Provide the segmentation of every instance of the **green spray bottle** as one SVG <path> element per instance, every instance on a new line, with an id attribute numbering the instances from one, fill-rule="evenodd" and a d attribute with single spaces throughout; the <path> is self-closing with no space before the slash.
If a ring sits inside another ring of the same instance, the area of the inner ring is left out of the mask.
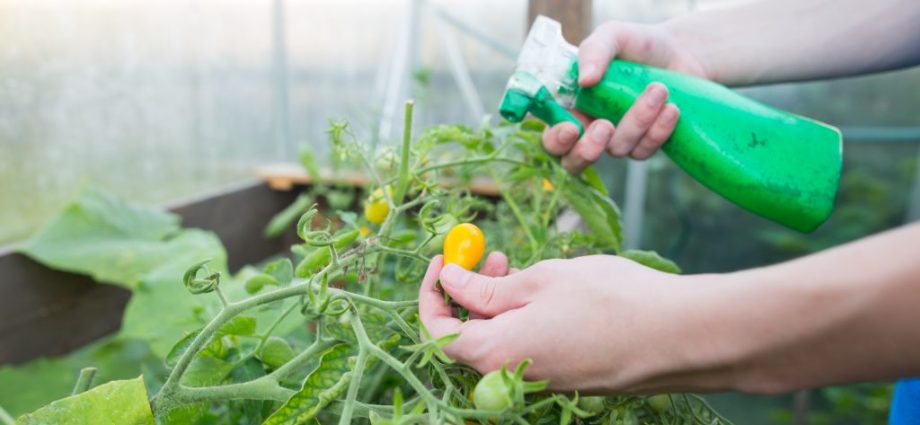
<path id="1" fill-rule="evenodd" d="M 736 204 L 756 214 L 802 232 L 812 231 L 827 219 L 833 207 L 839 182 L 842 159 L 841 133 L 832 126 L 764 105 L 711 81 L 667 70 L 614 59 L 600 83 L 588 88 L 578 87 L 577 49 L 563 39 L 559 22 L 538 15 L 527 37 L 519 57 L 517 67 L 510 79 L 500 106 L 500 114 L 509 121 L 520 122 L 528 112 L 553 125 L 567 120 L 578 126 L 580 135 L 584 130 L 581 124 L 567 109 L 573 107 L 592 116 L 608 119 L 616 124 L 651 82 L 660 82 L 670 90 L 669 100 L 680 109 L 681 115 L 671 136 L 661 148 L 676 164 L 701 183 Z"/>

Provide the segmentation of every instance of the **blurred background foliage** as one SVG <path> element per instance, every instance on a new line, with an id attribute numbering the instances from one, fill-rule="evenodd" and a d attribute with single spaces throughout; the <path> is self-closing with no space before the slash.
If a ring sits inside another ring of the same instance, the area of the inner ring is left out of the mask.
<path id="1" fill-rule="evenodd" d="M 485 113 L 492 115 L 515 59 L 511 53 L 524 39 L 528 1 L 469 0 L 460 3 L 443 0 L 161 0 L 156 2 L 104 0 L 0 0 L 0 244 L 19 242 L 90 181 L 130 200 L 168 204 L 249 181 L 254 165 L 293 159 L 301 145 L 323 155 L 328 118 L 347 118 L 367 142 L 386 146 L 402 131 L 388 102 L 411 96 L 417 98 L 418 127 L 447 122 L 481 123 L 482 117 L 469 108 L 452 64 L 461 59 Z M 920 68 L 864 77 L 743 89 L 744 93 L 772 105 L 843 127 L 845 161 L 837 208 L 828 222 L 812 235 L 798 234 L 745 212 L 706 190 L 660 155 L 649 161 L 639 247 L 654 249 L 677 261 L 687 273 L 730 271 L 787 260 L 900 225 L 920 215 L 918 165 L 920 153 Z M 866 384 L 811 392 L 804 414 L 812 424 L 884 424 L 891 386 Z M 594 0 L 594 24 L 613 19 L 653 23 L 692 10 L 729 7 L 744 0 Z M 794 396 L 763 397 L 728 394 L 711 397 L 721 410 L 745 425 L 795 422 Z M 616 201 L 624 204 L 626 161 L 607 159 L 598 164 Z M 439 18 L 443 11 L 469 28 L 463 31 Z M 498 42 L 490 45 L 474 32 Z"/>

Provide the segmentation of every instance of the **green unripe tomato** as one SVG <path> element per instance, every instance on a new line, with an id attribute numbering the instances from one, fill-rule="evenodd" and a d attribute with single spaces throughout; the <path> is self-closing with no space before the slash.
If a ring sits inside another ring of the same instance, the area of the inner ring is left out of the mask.
<path id="1" fill-rule="evenodd" d="M 277 369 L 292 359 L 295 355 L 294 351 L 288 343 L 282 338 L 275 336 L 273 336 L 268 338 L 260 353 L 261 361 L 273 369 Z"/>
<path id="2" fill-rule="evenodd" d="M 505 383 L 500 371 L 494 371 L 485 375 L 477 384 L 474 389 L 473 396 L 473 401 L 476 409 L 492 412 L 500 412 L 509 408 L 513 405 L 512 392 L 512 388 Z"/>
<path id="3" fill-rule="evenodd" d="M 670 397 L 668 394 L 661 394 L 657 395 L 651 396 L 646 399 L 646 403 L 654 410 L 657 412 L 662 413 L 669 411 L 671 409 L 672 405 Z"/>
<path id="4" fill-rule="evenodd" d="M 590 396 L 588 397 L 580 397 L 578 400 L 577 406 L 582 410 L 589 413 L 593 416 L 599 414 L 605 410 L 605 398 L 600 396 Z"/>

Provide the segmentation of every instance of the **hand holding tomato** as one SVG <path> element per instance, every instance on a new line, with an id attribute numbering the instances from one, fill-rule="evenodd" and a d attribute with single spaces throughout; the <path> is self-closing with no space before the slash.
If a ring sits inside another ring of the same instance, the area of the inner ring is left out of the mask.
<path id="1" fill-rule="evenodd" d="M 682 306 L 672 312 L 682 314 L 693 311 L 691 287 L 682 282 L 674 282 L 682 277 L 659 272 L 622 258 L 613 256 L 590 256 L 567 260 L 547 260 L 520 271 L 509 270 L 507 259 L 501 252 L 493 252 L 484 263 L 481 275 L 452 264 L 445 265 L 441 255 L 433 260 L 422 283 L 419 298 L 420 317 L 434 337 L 460 332 L 460 337 L 444 349 L 448 355 L 485 373 L 496 370 L 506 362 L 512 367 L 528 357 L 535 362 L 525 372 L 526 379 L 549 379 L 551 389 L 602 392 L 626 390 L 654 391 L 655 384 L 648 382 L 674 356 L 667 342 L 681 337 L 672 321 L 681 320 L 680 316 L 663 315 L 659 306 Z M 434 285 L 438 280 L 453 300 L 469 310 L 473 319 L 464 322 L 455 317 Z"/>

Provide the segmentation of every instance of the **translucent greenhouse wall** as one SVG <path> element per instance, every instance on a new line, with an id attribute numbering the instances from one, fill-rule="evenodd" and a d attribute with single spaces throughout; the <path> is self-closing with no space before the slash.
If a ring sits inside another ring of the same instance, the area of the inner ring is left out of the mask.
<path id="1" fill-rule="evenodd" d="M 478 123 L 461 103 L 442 50 L 441 30 L 429 16 L 418 15 L 415 66 L 399 68 L 397 55 L 408 24 L 409 1 L 160 0 L 156 1 L 78 0 L 0 0 L 0 244 L 24 238 L 84 185 L 95 184 L 134 200 L 162 203 L 197 195 L 249 180 L 255 165 L 290 159 L 301 144 L 324 152 L 329 119 L 348 119 L 367 140 L 379 137 L 385 97 L 419 99 L 418 125 L 460 121 Z M 458 18 L 474 23 L 485 32 L 516 46 L 523 39 L 526 1 L 492 2 L 477 0 L 452 9 Z M 513 60 L 465 37 L 455 37 L 485 105 L 496 105 Z M 276 31 L 283 36 L 283 67 L 279 68 Z M 400 135 L 399 118 L 383 139 Z M 279 89 L 287 96 L 286 109 L 278 103 Z"/>
<path id="2" fill-rule="evenodd" d="M 132 199 L 163 204 L 250 180 L 253 166 L 289 159 L 301 144 L 323 153 L 328 119 L 348 119 L 370 143 L 387 143 L 402 131 L 395 106 L 406 96 L 418 98 L 418 126 L 447 122 L 479 123 L 481 119 L 458 84 L 457 60 L 461 62 L 483 113 L 493 113 L 513 61 L 513 51 L 520 43 L 525 32 L 526 1 L 310 0 L 165 0 L 161 1 L 73 0 L 0 0 L 0 243 L 22 239 L 81 187 L 93 183 Z M 776 250 L 758 237 L 744 250 L 710 241 L 754 227 L 771 234 L 762 239 L 781 242 L 783 230 L 738 209 L 697 186 L 660 155 L 649 162 L 642 226 L 634 226 L 639 245 L 668 252 L 690 271 L 732 269 L 777 260 Z M 919 91 L 920 71 L 913 70 L 871 77 L 750 89 L 744 91 L 769 103 L 842 126 L 918 126 Z M 868 174 L 892 193 L 883 208 L 895 210 L 861 231 L 847 230 L 855 236 L 904 221 L 915 174 L 918 138 L 875 138 L 873 131 L 847 140 L 846 168 Z M 731 6 L 741 0 L 595 0 L 595 24 L 611 19 L 654 22 L 691 10 Z M 624 202 L 625 160 L 605 160 L 600 165 L 618 201 Z M 688 216 L 682 218 L 666 205 L 684 197 Z M 469 27 L 461 30 L 437 16 L 440 10 Z M 863 213 L 883 210 L 879 204 L 864 205 Z M 468 31 L 499 43 L 492 46 Z"/>

